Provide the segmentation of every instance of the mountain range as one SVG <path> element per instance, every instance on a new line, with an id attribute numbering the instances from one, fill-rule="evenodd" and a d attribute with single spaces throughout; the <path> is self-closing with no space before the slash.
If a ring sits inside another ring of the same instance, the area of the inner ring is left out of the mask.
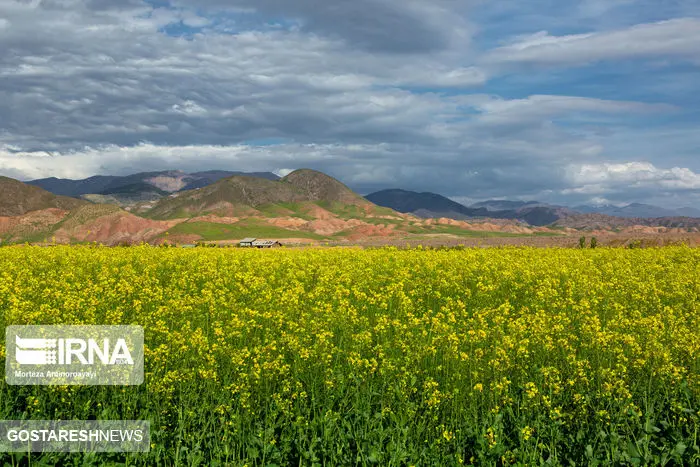
<path id="1" fill-rule="evenodd" d="M 201 177 L 194 181 L 180 172 L 145 173 L 127 177 L 80 181 L 43 180 L 36 183 L 73 193 L 75 198 L 51 193 L 38 186 L 6 178 L 0 179 L 0 243 L 32 242 L 98 242 L 111 245 L 124 242 L 185 243 L 200 241 L 233 241 L 245 237 L 283 238 L 293 242 L 304 241 L 355 241 L 369 237 L 388 237 L 430 234 L 481 235 L 530 235 L 538 230 L 511 222 L 498 225 L 482 222 L 475 225 L 449 219 L 438 221 L 432 219 L 424 220 L 377 205 L 362 197 L 334 178 L 311 169 L 299 169 L 282 178 L 266 174 L 231 175 L 221 178 L 219 173 L 211 177 L 214 181 Z M 102 193 L 84 193 L 91 184 Z M 200 183 L 206 186 L 192 189 L 190 183 Z"/>
<path id="2" fill-rule="evenodd" d="M 615 217 L 634 218 L 688 217 L 700 217 L 700 209 L 689 207 L 674 209 L 639 203 L 632 203 L 624 206 L 608 205 L 582 205 L 570 207 L 549 204 L 536 201 L 488 200 L 465 206 L 439 194 L 427 192 L 420 193 L 399 189 L 388 189 L 369 194 L 365 198 L 378 205 L 388 207 L 404 213 L 412 213 L 422 218 L 445 217 L 456 219 L 485 218 L 519 219 L 534 225 L 547 225 L 560 218 L 575 214 L 602 214 Z M 115 204 L 126 207 L 145 201 L 156 201 L 173 193 L 205 187 L 221 179 L 238 175 L 275 181 L 281 178 L 272 172 L 247 172 L 212 170 L 193 173 L 174 171 L 145 172 L 123 176 L 95 176 L 80 180 L 62 179 L 54 177 L 28 181 L 27 184 L 37 186 L 57 195 L 81 198 L 100 203 Z"/>
<path id="3" fill-rule="evenodd" d="M 376 237 L 405 238 L 442 235 L 452 237 L 559 235 L 594 229 L 621 231 L 649 227 L 655 232 L 663 230 L 699 231 L 700 219 L 675 216 L 654 218 L 631 217 L 636 213 L 654 213 L 653 206 L 631 205 L 623 208 L 599 207 L 595 209 L 617 209 L 627 216 L 614 216 L 531 201 L 489 200 L 466 206 L 434 193 L 420 193 L 403 190 L 384 190 L 362 197 L 334 178 L 312 169 L 299 169 L 281 178 L 270 172 L 251 173 L 212 171 L 189 174 L 178 171 L 147 172 L 124 176 L 97 176 L 82 180 L 49 178 L 26 183 L 0 176 L 0 242 L 99 242 L 107 244 L 144 241 L 152 243 L 210 241 L 230 241 L 251 236 L 309 241 L 355 241 Z"/>
<path id="4" fill-rule="evenodd" d="M 646 204 L 634 203 L 624 206 L 602 205 L 582 205 L 572 208 L 533 201 L 489 200 L 465 206 L 441 195 L 428 192 L 421 193 L 398 189 L 390 189 L 371 193 L 365 197 L 378 205 L 392 208 L 400 212 L 407 213 L 426 218 L 437 217 L 447 217 L 457 219 L 468 219 L 476 217 L 519 220 L 535 226 L 550 225 L 562 219 L 587 214 L 599 214 L 607 216 L 634 219 L 644 219 L 643 224 L 653 223 L 650 219 L 664 219 L 685 217 L 700 218 L 700 209 L 688 207 L 676 209 L 669 209 Z"/>
<path id="5" fill-rule="evenodd" d="M 572 208 L 581 213 L 595 213 L 618 217 L 631 218 L 649 218 L 672 217 L 684 216 L 685 217 L 696 217 L 700 218 L 700 209 L 690 207 L 686 207 L 674 209 L 665 208 L 647 204 L 637 203 L 632 203 L 624 206 L 604 205 L 583 205 Z"/>
<path id="6" fill-rule="evenodd" d="M 175 192 L 200 188 L 207 186 L 221 179 L 237 175 L 242 175 L 273 180 L 277 180 L 281 177 L 269 172 L 262 172 L 250 173 L 230 171 L 219 171 L 214 170 L 188 174 L 180 171 L 143 172 L 124 176 L 104 176 L 100 175 L 78 180 L 54 178 L 54 177 L 28 181 L 27 184 L 40 187 L 54 194 L 73 197 L 80 197 L 98 203 L 116 204 L 124 207 L 137 202 L 157 200 Z"/>
<path id="7" fill-rule="evenodd" d="M 378 205 L 388 207 L 400 212 L 412 214 L 424 218 L 446 217 L 456 219 L 484 218 L 517 220 L 535 226 L 543 226 L 551 224 L 559 219 L 576 213 L 565 207 L 545 205 L 541 203 L 533 202 L 503 201 L 490 201 L 478 203 L 470 206 L 465 206 L 438 194 L 427 192 L 419 193 L 405 190 L 391 189 L 368 194 L 366 198 Z"/>

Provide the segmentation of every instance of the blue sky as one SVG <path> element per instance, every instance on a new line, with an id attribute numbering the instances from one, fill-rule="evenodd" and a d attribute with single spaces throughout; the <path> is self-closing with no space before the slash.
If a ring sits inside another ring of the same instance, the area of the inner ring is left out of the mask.
<path id="1" fill-rule="evenodd" d="M 565 204 L 646 202 L 670 206 L 700 206 L 700 3 L 695 0 L 548 0 L 487 2 L 482 0 L 185 0 L 159 1 L 125 0 L 8 0 L 0 5 L 0 174 L 26 180 L 50 176 L 70 178 L 171 169 L 190 171 L 209 169 L 286 172 L 303 166 L 325 171 L 362 193 L 390 187 L 437 192 L 466 203 L 491 198 L 536 200 Z"/>

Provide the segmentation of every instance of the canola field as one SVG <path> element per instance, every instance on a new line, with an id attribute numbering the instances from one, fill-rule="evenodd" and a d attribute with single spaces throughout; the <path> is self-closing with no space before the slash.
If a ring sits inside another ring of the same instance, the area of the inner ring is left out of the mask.
<path id="1" fill-rule="evenodd" d="M 544 249 L 510 248 L 449 250 L 403 249 L 314 249 L 298 250 L 184 249 L 142 246 L 130 248 L 72 247 L 0 248 L 0 324 L 138 324 L 145 327 L 145 383 L 130 387 L 64 387 L 10 386 L 0 381 L 0 419 L 150 419 L 152 443 L 150 454 L 0 454 L 3 465 L 99 465 L 111 463 L 133 465 L 331 466 L 340 465 L 424 466 L 537 464 L 566 465 L 698 465 L 700 459 L 700 250 L 684 247 L 653 249 Z M 0 356 L 5 357 L 4 332 Z"/>

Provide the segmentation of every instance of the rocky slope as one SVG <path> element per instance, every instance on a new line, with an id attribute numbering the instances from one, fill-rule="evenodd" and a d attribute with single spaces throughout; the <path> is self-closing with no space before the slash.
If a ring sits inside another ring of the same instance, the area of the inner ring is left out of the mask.
<path id="1" fill-rule="evenodd" d="M 55 195 L 39 187 L 31 186 L 10 178 L 4 177 L 0 177 L 0 216 L 20 216 L 32 211 L 54 208 L 67 211 L 78 207 L 87 204 L 87 202 L 68 197 L 60 196 Z"/>

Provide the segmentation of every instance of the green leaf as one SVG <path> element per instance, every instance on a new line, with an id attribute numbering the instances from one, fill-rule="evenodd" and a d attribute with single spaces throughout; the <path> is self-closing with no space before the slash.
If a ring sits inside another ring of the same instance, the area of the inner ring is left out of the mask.
<path id="1" fill-rule="evenodd" d="M 679 442 L 676 446 L 673 452 L 677 455 L 680 456 L 682 456 L 685 452 L 687 448 L 687 445 L 682 442 Z"/>

